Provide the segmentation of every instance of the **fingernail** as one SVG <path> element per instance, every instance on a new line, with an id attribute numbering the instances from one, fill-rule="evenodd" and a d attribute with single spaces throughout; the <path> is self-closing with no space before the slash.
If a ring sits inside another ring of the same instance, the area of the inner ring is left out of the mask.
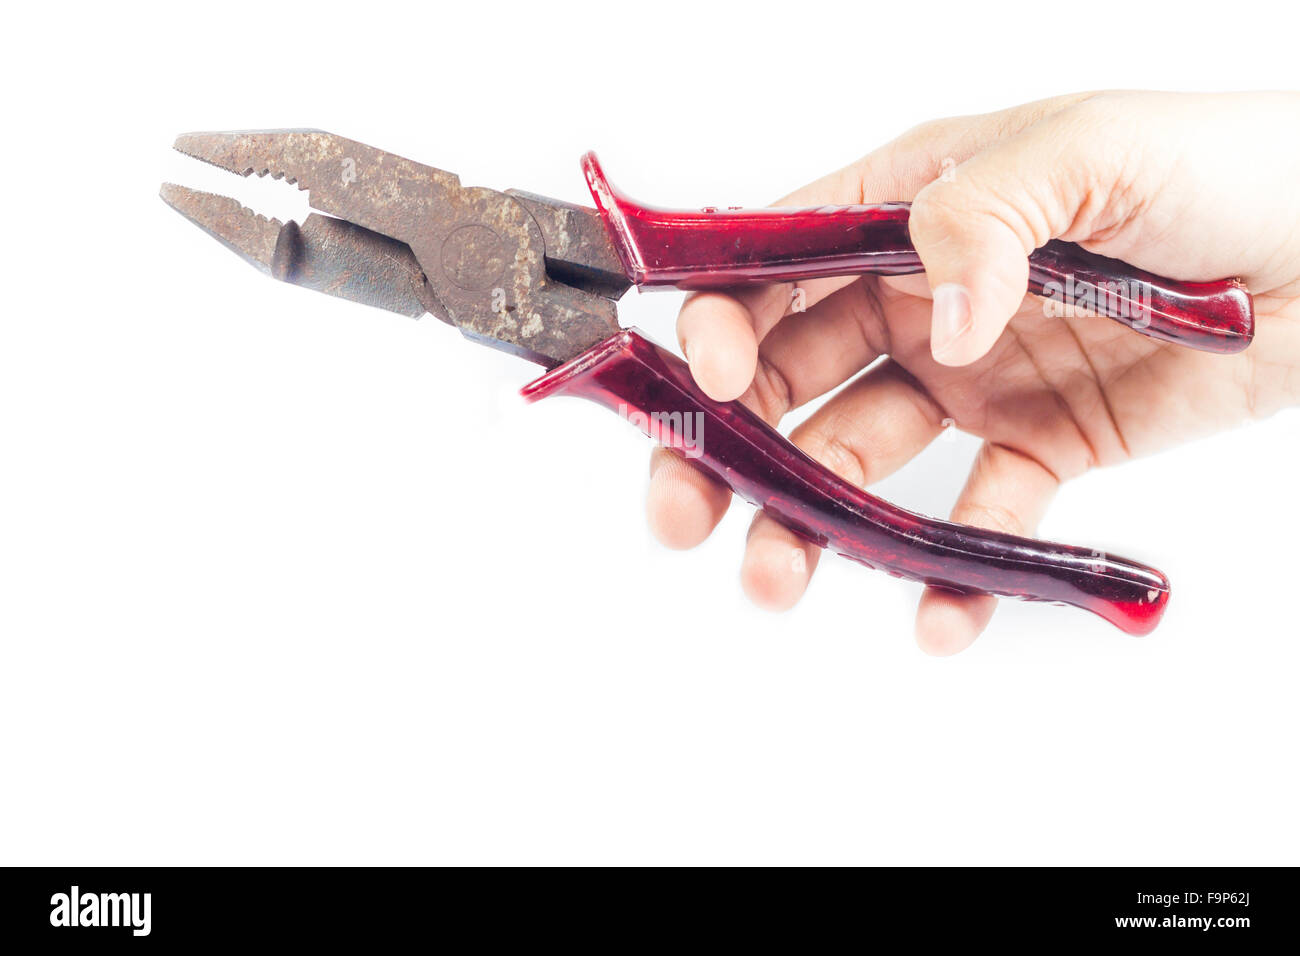
<path id="1" fill-rule="evenodd" d="M 932 354 L 937 357 L 949 349 L 972 328 L 973 323 L 970 296 L 965 287 L 957 283 L 944 283 L 933 290 L 933 300 L 931 346 Z"/>
<path id="2" fill-rule="evenodd" d="M 706 352 L 708 349 L 701 350 L 696 343 L 688 342 L 683 342 L 682 345 L 683 354 L 692 377 L 697 385 L 701 384 L 701 377 L 702 366 L 699 364 L 702 352 Z"/>

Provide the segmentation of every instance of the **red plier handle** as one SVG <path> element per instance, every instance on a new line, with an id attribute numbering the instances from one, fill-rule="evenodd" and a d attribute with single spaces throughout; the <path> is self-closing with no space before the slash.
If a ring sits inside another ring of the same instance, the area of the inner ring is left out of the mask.
<path id="1" fill-rule="evenodd" d="M 909 236 L 909 204 L 852 205 L 809 208 L 667 210 L 644 206 L 621 193 L 607 179 L 594 153 L 583 156 L 583 169 L 592 194 L 610 232 L 628 277 L 640 288 L 717 289 L 752 283 L 864 274 L 895 275 L 918 273 L 924 270 Z M 1254 329 L 1252 298 L 1239 279 L 1189 283 L 1157 276 L 1067 242 L 1051 241 L 1030 255 L 1029 292 L 1052 299 L 1081 314 L 1104 314 L 1150 337 L 1209 352 L 1234 353 L 1250 345 Z"/>
<path id="2" fill-rule="evenodd" d="M 903 510 L 845 481 L 805 454 L 739 402 L 717 403 L 698 388 L 684 361 L 627 328 L 524 387 L 523 396 L 531 402 L 556 394 L 584 398 L 610 409 L 695 464 L 784 525 L 819 546 L 891 574 L 963 592 L 986 592 L 1023 599 L 1067 604 L 1093 612 L 1129 634 L 1146 634 L 1157 625 L 1170 595 L 1169 583 L 1160 571 L 1127 559 L 1079 547 L 1045 542 L 942 521 Z"/>

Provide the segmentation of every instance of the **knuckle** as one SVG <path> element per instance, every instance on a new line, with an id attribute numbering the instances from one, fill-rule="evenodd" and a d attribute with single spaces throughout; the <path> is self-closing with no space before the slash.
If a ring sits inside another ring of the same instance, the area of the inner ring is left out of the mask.
<path id="1" fill-rule="evenodd" d="M 898 138 L 897 142 L 912 148 L 923 150 L 946 141 L 954 120 L 950 118 L 930 119 L 908 129 Z"/>
<path id="2" fill-rule="evenodd" d="M 1013 535 L 1021 536 L 1025 534 L 1024 524 L 1015 513 L 1008 508 L 990 503 L 977 501 L 969 504 L 963 509 L 964 513 L 963 517 L 968 523 Z"/>
<path id="3" fill-rule="evenodd" d="M 936 242 L 951 234 L 955 223 L 963 216 L 963 208 L 957 183 L 935 182 L 921 190 L 912 202 L 909 221 L 909 229 L 914 242 L 925 244 Z"/>
<path id="4" fill-rule="evenodd" d="M 789 411 L 793 404 L 793 395 L 791 386 L 785 374 L 769 359 L 759 353 L 754 377 L 749 390 L 750 404 L 768 423 L 775 423 Z"/>
<path id="5" fill-rule="evenodd" d="M 834 429 L 811 428 L 798 430 L 791 440 L 818 462 L 846 481 L 861 487 L 868 483 L 868 474 L 863 457 L 845 437 Z"/>

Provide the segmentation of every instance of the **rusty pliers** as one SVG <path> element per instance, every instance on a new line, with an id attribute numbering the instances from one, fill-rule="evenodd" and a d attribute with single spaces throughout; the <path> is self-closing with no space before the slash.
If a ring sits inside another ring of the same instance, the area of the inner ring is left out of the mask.
<path id="1" fill-rule="evenodd" d="M 273 278 L 410 316 L 432 313 L 470 338 L 534 361 L 549 370 L 522 390 L 530 402 L 553 394 L 583 397 L 614 409 L 801 536 L 866 565 L 936 586 L 1075 605 L 1093 612 L 1132 634 L 1147 633 L 1156 625 L 1169 598 L 1169 584 L 1159 571 L 1119 557 L 940 521 L 900 509 L 851 485 L 805 455 L 743 405 L 712 401 L 696 386 L 684 362 L 617 321 L 615 302 L 629 287 L 713 288 L 832 275 L 918 273 L 922 267 L 909 239 L 907 203 L 795 209 L 662 210 L 639 205 L 612 187 L 592 153 L 582 163 L 596 209 L 522 192 L 464 186 L 450 173 L 317 130 L 190 133 L 176 139 L 176 150 L 240 175 L 269 175 L 308 189 L 313 212 L 301 225 L 262 217 L 229 198 L 166 183 L 160 195 L 172 207 Z M 1236 351 L 1248 345 L 1254 325 L 1250 297 L 1240 282 L 1186 283 L 1160 278 L 1063 242 L 1051 242 L 1031 255 L 1030 290 L 1123 322 L 1143 334 L 1218 353 Z"/>

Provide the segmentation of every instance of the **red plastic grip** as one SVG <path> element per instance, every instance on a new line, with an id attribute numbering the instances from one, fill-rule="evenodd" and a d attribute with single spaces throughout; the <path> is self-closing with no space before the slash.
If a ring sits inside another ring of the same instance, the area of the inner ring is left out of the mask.
<path id="1" fill-rule="evenodd" d="M 628 328 L 531 382 L 521 392 L 531 402 L 555 394 L 589 399 L 619 413 L 806 539 L 861 563 L 902 577 L 963 592 L 986 592 L 1029 600 L 1064 603 L 1091 611 L 1130 634 L 1146 634 L 1157 625 L 1169 597 L 1169 582 L 1159 571 L 1125 559 L 1078 547 L 1048 543 L 936 520 L 898 508 L 843 480 L 796 448 L 742 404 L 713 402 L 696 386 L 685 362 Z"/>
<path id="2" fill-rule="evenodd" d="M 853 205 L 810 208 L 667 210 L 643 206 L 620 192 L 609 182 L 593 152 L 582 159 L 585 177 L 629 279 L 641 288 L 672 287 L 691 290 L 732 287 L 740 284 L 862 274 L 897 275 L 924 271 L 909 234 L 910 204 Z M 1238 279 L 1191 283 L 1161 277 L 1055 239 L 1030 255 L 1029 292 L 1053 299 L 1082 314 L 1099 314 L 1115 319 L 1151 337 L 1209 352 L 1230 353 L 1247 348 L 1254 334 L 1252 297 Z"/>

